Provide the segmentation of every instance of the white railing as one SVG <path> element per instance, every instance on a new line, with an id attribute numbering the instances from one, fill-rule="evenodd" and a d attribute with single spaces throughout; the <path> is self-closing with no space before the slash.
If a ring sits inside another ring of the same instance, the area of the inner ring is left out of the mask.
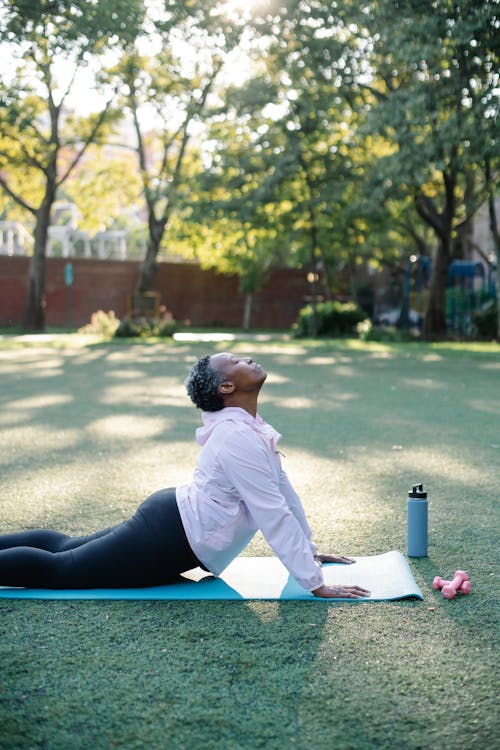
<path id="1" fill-rule="evenodd" d="M 0 254 L 9 256 L 20 255 L 27 255 L 33 246 L 33 239 L 30 233 L 25 229 L 23 225 L 17 222 L 7 221 L 0 221 Z"/>
<path id="2" fill-rule="evenodd" d="M 48 231 L 46 253 L 47 257 L 82 257 L 89 258 L 96 257 L 101 259 L 112 258 L 127 259 L 127 232 L 123 230 L 112 230 L 99 232 L 93 238 L 85 231 L 78 230 L 70 225 L 50 225 Z M 0 221 L 0 255 L 19 256 L 32 255 L 34 241 L 32 235 L 19 222 Z"/>

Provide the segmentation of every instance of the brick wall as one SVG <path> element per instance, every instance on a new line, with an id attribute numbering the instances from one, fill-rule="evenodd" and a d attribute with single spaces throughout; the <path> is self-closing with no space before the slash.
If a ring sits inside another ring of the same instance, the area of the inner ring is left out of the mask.
<path id="1" fill-rule="evenodd" d="M 156 278 L 155 289 L 161 293 L 161 301 L 179 321 L 189 320 L 193 326 L 242 326 L 244 297 L 238 289 L 238 277 L 217 274 L 213 271 L 203 271 L 196 264 L 160 263 Z M 126 311 L 127 295 L 133 290 L 139 271 L 139 263 L 135 261 L 103 260 L 72 258 L 74 280 L 71 290 L 72 324 L 82 325 L 88 322 L 92 313 L 99 309 L 114 310 L 118 317 L 123 317 Z M 305 272 L 300 270 L 276 269 L 264 289 L 255 295 L 252 310 L 252 328 L 287 328 L 292 324 L 309 291 Z M 29 258 L 0 256 L 0 326 L 19 325 L 22 319 L 26 297 Z M 67 258 L 48 258 L 46 262 L 46 321 L 48 326 L 65 326 L 68 322 L 68 291 L 64 279 L 64 270 Z"/>

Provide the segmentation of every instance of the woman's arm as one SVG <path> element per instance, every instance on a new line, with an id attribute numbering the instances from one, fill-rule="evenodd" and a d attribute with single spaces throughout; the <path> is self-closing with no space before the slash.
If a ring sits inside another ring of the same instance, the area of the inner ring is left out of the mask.
<path id="1" fill-rule="evenodd" d="M 240 496 L 257 526 L 262 532 L 270 546 L 289 571 L 303 587 L 310 591 L 321 586 L 324 582 L 320 564 L 315 560 L 310 540 L 280 490 L 277 467 L 272 465 L 273 459 L 263 441 L 254 438 L 252 433 L 248 437 L 243 430 L 235 430 L 220 452 L 219 459 L 226 475 Z"/>
<path id="2" fill-rule="evenodd" d="M 280 477 L 279 488 L 285 499 L 290 509 L 299 523 L 305 535 L 309 541 L 314 557 L 318 552 L 317 548 L 312 539 L 312 532 L 300 499 L 283 468 L 280 467 Z"/>
<path id="3" fill-rule="evenodd" d="M 292 487 L 295 500 L 291 509 L 288 499 L 283 493 L 282 476 L 277 476 L 269 454 L 263 443 L 248 439 L 243 432 L 235 431 L 219 456 L 227 477 L 231 481 L 243 500 L 254 520 L 275 553 L 298 582 L 316 596 L 324 598 L 360 598 L 370 595 L 366 590 L 356 586 L 329 586 L 325 584 L 321 570 L 321 562 L 354 562 L 346 557 L 339 560 L 338 556 L 320 555 L 316 559 L 317 551 L 311 540 L 311 532 L 299 499 Z"/>

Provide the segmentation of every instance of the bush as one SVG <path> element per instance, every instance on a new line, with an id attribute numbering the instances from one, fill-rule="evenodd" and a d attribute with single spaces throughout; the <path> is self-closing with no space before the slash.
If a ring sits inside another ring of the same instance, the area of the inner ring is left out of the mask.
<path id="1" fill-rule="evenodd" d="M 473 315 L 473 321 L 478 334 L 482 338 L 489 340 L 496 339 L 498 334 L 498 312 L 496 300 L 492 300 L 480 310 L 476 311 Z"/>
<path id="2" fill-rule="evenodd" d="M 167 312 L 163 317 L 154 319 L 142 318 L 124 319 L 120 321 L 115 331 L 114 336 L 119 338 L 144 337 L 171 337 L 175 333 L 177 325 L 171 314 Z"/>
<path id="3" fill-rule="evenodd" d="M 316 335 L 337 337 L 357 335 L 357 326 L 366 319 L 366 313 L 356 303 L 342 303 L 335 301 L 329 301 L 316 304 Z M 314 308 L 309 304 L 300 310 L 297 321 L 292 327 L 292 335 L 297 338 L 314 336 Z"/>
<path id="4" fill-rule="evenodd" d="M 119 326 L 120 322 L 112 310 L 106 313 L 102 310 L 97 310 L 91 317 L 90 323 L 78 330 L 79 333 L 86 334 L 93 334 L 108 338 L 112 338 Z"/>
<path id="5" fill-rule="evenodd" d="M 421 337 L 420 331 L 417 327 L 413 327 L 408 330 L 401 329 L 394 326 L 372 326 L 371 320 L 365 320 L 357 326 L 358 333 L 361 340 L 369 342 L 389 343 L 408 342 L 418 341 Z"/>

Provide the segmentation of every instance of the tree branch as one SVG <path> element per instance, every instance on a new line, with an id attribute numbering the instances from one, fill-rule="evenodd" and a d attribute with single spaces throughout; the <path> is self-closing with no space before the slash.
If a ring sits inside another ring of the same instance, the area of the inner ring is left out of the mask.
<path id="1" fill-rule="evenodd" d="M 445 205 L 444 216 L 447 222 L 451 222 L 455 212 L 455 205 L 456 199 L 455 195 L 456 177 L 456 171 L 451 165 L 450 170 L 445 169 L 443 172 L 443 180 L 445 188 Z"/>
<path id="2" fill-rule="evenodd" d="M 64 183 L 81 159 L 88 147 L 93 141 L 95 136 L 101 127 L 106 118 L 110 106 L 114 97 L 113 97 L 107 101 L 94 126 L 85 140 L 81 148 L 76 155 L 61 178 L 57 181 L 56 186 L 58 188 Z"/>
<path id="3" fill-rule="evenodd" d="M 414 196 L 414 202 L 417 212 L 426 223 L 431 226 L 441 239 L 445 239 L 445 234 L 442 217 L 438 212 L 432 199 L 427 196 L 420 191 Z"/>
<path id="4" fill-rule="evenodd" d="M 47 173 L 46 169 L 43 164 L 43 163 L 39 161 L 36 157 L 31 155 L 27 150 L 24 143 L 20 142 L 19 145 L 21 150 L 24 154 L 29 165 L 30 165 L 38 169 L 46 175 Z"/>
<path id="5" fill-rule="evenodd" d="M 23 208 L 28 211 L 32 214 L 36 216 L 37 211 L 34 207 L 30 205 L 25 201 L 10 188 L 6 181 L 4 177 L 0 173 L 0 185 L 7 194 L 19 205 Z"/>
<path id="6" fill-rule="evenodd" d="M 169 192 L 177 185 L 187 143 L 189 139 L 188 128 L 190 123 L 195 115 L 199 114 L 203 111 L 208 95 L 216 77 L 222 66 L 222 60 L 219 60 L 214 66 L 212 73 L 203 90 L 199 101 L 195 102 L 193 107 L 193 99 L 188 107 L 182 129 L 182 139 L 175 166 L 173 172 L 172 179 Z M 167 201 L 164 212 L 163 218 L 166 219 L 170 210 L 169 201 Z"/>
<path id="7" fill-rule="evenodd" d="M 33 120 L 26 125 L 26 128 L 28 128 L 33 131 L 35 135 L 43 144 L 48 145 L 49 141 L 38 128 Z"/>
<path id="8" fill-rule="evenodd" d="M 138 109 L 138 105 L 136 95 L 136 90 L 133 81 L 128 80 L 129 90 L 129 95 L 128 97 L 137 139 L 137 148 L 135 149 L 139 158 L 139 164 L 145 199 L 150 216 L 154 216 L 154 201 L 151 189 L 147 166 L 145 147 L 142 132 L 137 113 Z"/>
<path id="9" fill-rule="evenodd" d="M 93 142 L 95 145 L 108 147 L 111 148 L 116 148 L 127 151 L 137 152 L 137 148 L 129 143 L 111 142 L 106 139 L 102 140 L 99 138 L 95 138 Z"/>
<path id="10" fill-rule="evenodd" d="M 384 101 L 384 102 L 388 100 L 388 95 L 385 93 L 378 90 L 372 86 L 365 84 L 357 82 L 356 84 L 358 88 L 369 91 L 372 95 L 380 101 Z"/>
<path id="11" fill-rule="evenodd" d="M 70 91 L 74 83 L 79 66 L 75 64 L 72 75 L 65 90 L 62 95 L 58 106 L 60 107 L 66 98 Z"/>

